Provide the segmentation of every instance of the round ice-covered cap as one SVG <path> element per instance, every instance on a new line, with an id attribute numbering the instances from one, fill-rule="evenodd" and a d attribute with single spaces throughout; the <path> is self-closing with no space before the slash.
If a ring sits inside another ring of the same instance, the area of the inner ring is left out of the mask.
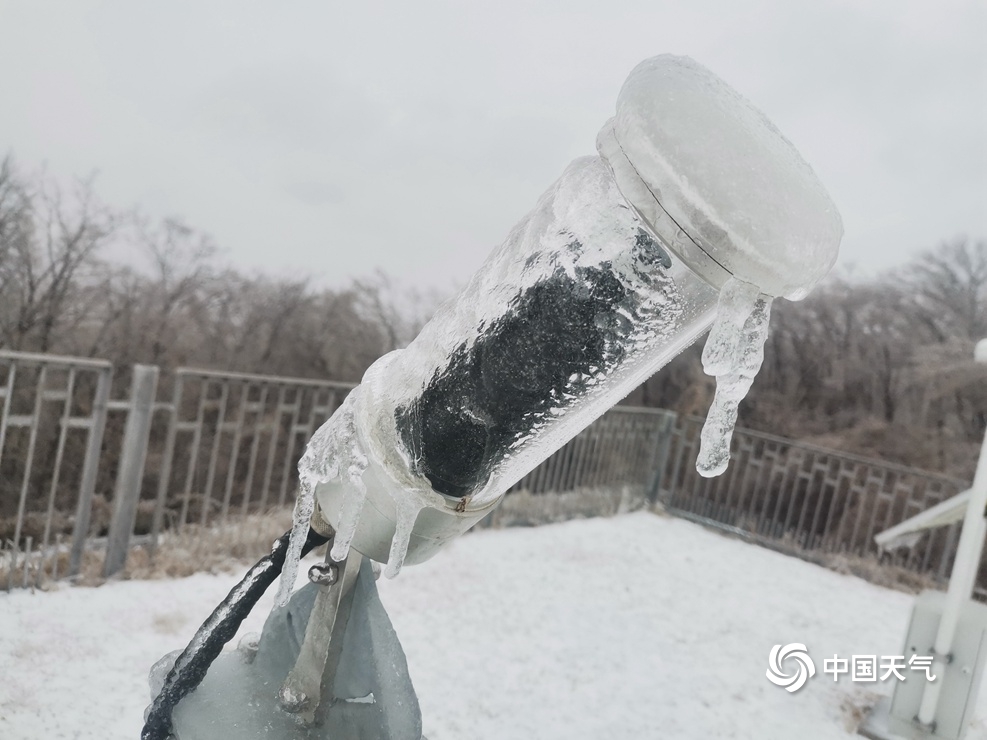
<path id="1" fill-rule="evenodd" d="M 619 94 L 616 115 L 601 131 L 597 146 L 612 168 L 623 195 L 684 260 L 717 287 L 732 275 L 757 286 L 766 294 L 801 299 L 833 267 L 843 230 L 839 212 L 810 166 L 765 115 L 721 79 L 688 57 L 661 55 L 642 62 L 630 74 Z"/>

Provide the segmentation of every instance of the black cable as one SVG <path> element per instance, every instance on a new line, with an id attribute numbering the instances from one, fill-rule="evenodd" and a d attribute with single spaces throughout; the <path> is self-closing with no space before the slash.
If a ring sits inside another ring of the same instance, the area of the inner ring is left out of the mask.
<path id="1" fill-rule="evenodd" d="M 200 627 L 188 645 L 178 658 L 166 678 L 163 687 L 152 703 L 141 734 L 141 740 L 168 740 L 172 729 L 172 710 L 187 695 L 198 687 L 210 666 L 228 641 L 235 635 L 243 621 L 266 590 L 281 573 L 286 557 L 290 535 L 289 530 L 275 542 L 270 553 L 250 568 L 244 577 L 230 592 Z M 302 550 L 302 556 L 328 541 L 328 538 L 310 529 Z"/>

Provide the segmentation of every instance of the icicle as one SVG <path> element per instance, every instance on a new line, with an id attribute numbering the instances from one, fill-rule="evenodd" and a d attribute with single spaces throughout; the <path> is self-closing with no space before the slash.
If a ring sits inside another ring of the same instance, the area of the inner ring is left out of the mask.
<path id="1" fill-rule="evenodd" d="M 366 491 L 362 478 L 368 462 L 356 439 L 353 410 L 356 392 L 349 395 L 334 415 L 312 436 L 299 463 L 299 490 L 293 516 L 293 525 L 276 601 L 280 607 L 287 603 L 297 575 L 300 553 L 307 535 L 314 509 L 316 486 L 333 481 L 345 470 L 348 485 L 343 507 L 341 524 L 334 542 L 332 557 L 338 561 L 344 559 L 357 526 Z"/>
<path id="2" fill-rule="evenodd" d="M 757 287 L 732 277 L 721 289 L 718 301 L 716 318 L 707 338 L 702 355 L 704 371 L 709 375 L 718 376 L 732 372 L 734 368 L 743 326 L 751 312 L 759 292 Z"/>
<path id="3" fill-rule="evenodd" d="M 347 474 L 349 485 L 345 494 L 330 556 L 333 561 L 340 562 L 346 558 L 359 522 L 366 495 L 366 487 L 362 478 L 368 464 L 367 457 L 353 447 L 351 451 L 355 461 L 348 467 Z"/>
<path id="4" fill-rule="evenodd" d="M 282 570 L 278 592 L 276 598 L 277 605 L 282 606 L 286 604 L 293 588 L 296 578 L 302 548 L 307 537 L 314 508 L 314 486 L 310 479 L 301 479 L 293 514 L 293 523 L 285 563 Z"/>
<path id="5" fill-rule="evenodd" d="M 703 361 L 705 373 L 716 376 L 716 392 L 701 434 L 701 444 L 696 466 L 699 473 L 705 477 L 714 477 L 724 472 L 728 464 L 730 443 L 737 416 L 739 404 L 746 395 L 763 361 L 763 348 L 767 335 L 770 314 L 771 298 L 760 293 L 756 286 L 732 278 L 722 288 L 718 305 L 716 318 L 703 352 Z"/>
<path id="6" fill-rule="evenodd" d="M 389 579 L 396 577 L 402 568 L 407 552 L 413 527 L 423 506 L 410 492 L 398 492 L 399 496 L 394 497 L 396 508 L 396 525 L 390 548 L 387 565 L 384 571 L 384 576 Z M 399 495 L 403 493 L 407 495 Z"/>

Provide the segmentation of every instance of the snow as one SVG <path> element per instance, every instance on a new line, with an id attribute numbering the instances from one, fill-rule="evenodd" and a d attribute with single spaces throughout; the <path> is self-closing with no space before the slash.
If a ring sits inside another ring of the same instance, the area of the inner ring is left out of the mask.
<path id="1" fill-rule="evenodd" d="M 823 657 L 899 653 L 913 598 L 712 532 L 690 523 L 643 512 L 609 519 L 582 520 L 531 529 L 484 530 L 456 540 L 441 556 L 377 584 L 407 653 L 430 740 L 526 738 L 736 738 L 822 740 L 848 738 L 846 706 L 869 704 L 871 688 L 822 674 Z M 49 593 L 14 592 L 0 597 L 0 738 L 136 738 L 148 699 L 147 672 L 162 655 L 183 645 L 240 574 L 202 574 L 179 580 L 113 582 L 98 588 L 65 588 Z M 795 695 L 771 684 L 764 675 L 773 645 L 803 642 L 818 666 L 816 675 Z M 242 632 L 259 631 L 274 598 L 270 593 L 247 621 Z M 981 696 L 972 740 L 987 739 L 987 701 Z M 890 693 L 891 684 L 871 684 L 875 692 Z"/>

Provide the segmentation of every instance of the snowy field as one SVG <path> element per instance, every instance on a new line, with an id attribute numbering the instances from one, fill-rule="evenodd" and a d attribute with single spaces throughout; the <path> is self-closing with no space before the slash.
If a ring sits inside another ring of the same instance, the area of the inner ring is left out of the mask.
<path id="1" fill-rule="evenodd" d="M 426 735 L 431 740 L 708 738 L 831 740 L 850 737 L 860 707 L 870 706 L 876 693 L 890 693 L 891 684 L 857 684 L 822 674 L 822 658 L 855 654 L 893 655 L 900 652 L 912 598 L 714 533 L 682 520 L 639 513 L 610 519 L 583 520 L 531 529 L 485 530 L 463 537 L 429 563 L 406 569 L 394 582 L 380 581 L 382 597 L 404 645 L 423 710 Z M 184 643 L 239 576 L 234 573 L 166 581 L 116 582 L 97 588 L 65 588 L 49 593 L 0 595 L 0 739 L 30 738 L 137 738 L 147 697 L 146 673 L 153 661 Z M 766 681 L 767 655 L 774 644 L 804 642 L 820 670 L 800 692 L 792 695 Z M 987 738 L 987 697 L 981 696 L 977 722 L 969 738 Z M 270 593 L 245 626 L 245 631 L 259 631 L 272 599 Z"/>

